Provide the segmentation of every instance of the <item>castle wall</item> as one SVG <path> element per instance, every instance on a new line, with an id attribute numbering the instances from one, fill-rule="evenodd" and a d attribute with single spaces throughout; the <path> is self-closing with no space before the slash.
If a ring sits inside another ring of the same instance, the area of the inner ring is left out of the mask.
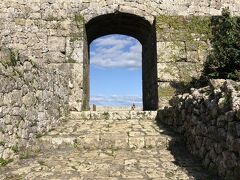
<path id="1" fill-rule="evenodd" d="M 156 55 L 149 51 L 148 46 L 144 46 L 145 57 L 149 62 L 144 64 L 143 71 L 147 74 L 143 79 L 146 88 L 144 94 L 145 101 L 149 103 L 148 107 L 155 107 L 154 97 L 158 99 L 157 107 L 162 108 L 168 104 L 168 100 L 187 83 L 193 78 L 201 75 L 202 66 L 207 57 L 209 46 L 208 38 L 209 32 L 209 16 L 220 14 L 223 7 L 229 7 L 233 15 L 240 15 L 240 2 L 236 0 L 213 0 L 207 1 L 191 0 L 130 0 L 68 0 L 1 0 L 0 5 L 0 45 L 1 49 L 0 68 L 0 121 L 2 130 L 0 135 L 2 143 L 6 141 L 6 145 L 0 145 L 0 156 L 7 158 L 11 156 L 10 148 L 19 142 L 23 143 L 50 129 L 53 124 L 70 111 L 80 111 L 88 109 L 89 95 L 88 67 L 89 69 L 88 44 L 85 26 L 92 19 L 99 16 L 117 12 L 133 14 L 149 22 L 156 31 L 148 40 L 149 48 L 156 48 Z M 16 59 L 12 58 L 12 53 L 20 57 Z M 153 91 L 156 83 L 159 92 Z M 152 39 L 156 39 L 156 44 L 152 44 Z M 187 16 L 195 15 L 197 18 Z"/>
<path id="2" fill-rule="evenodd" d="M 9 48 L 18 53 L 37 63 L 54 64 L 58 64 L 73 63 L 75 77 L 71 83 L 72 89 L 70 101 L 71 109 L 79 111 L 83 109 L 87 109 L 88 99 L 87 97 L 89 88 L 88 82 L 84 82 L 88 77 L 83 78 L 84 74 L 83 70 L 87 70 L 84 66 L 88 60 L 88 53 L 87 44 L 84 33 L 84 25 L 93 18 L 101 15 L 118 12 L 128 13 L 140 16 L 147 20 L 151 24 L 155 23 L 158 27 L 162 19 L 162 15 L 181 16 L 205 16 L 220 15 L 222 7 L 229 7 L 234 15 L 239 15 L 240 6 L 240 2 L 236 0 L 232 0 L 218 1 L 214 0 L 208 1 L 196 1 L 183 0 L 179 1 L 159 0 L 134 1 L 114 0 L 103 1 L 85 0 L 72 0 L 68 1 L 60 0 L 34 0 L 28 1 L 22 0 L 18 1 L 12 0 L 5 0 L 0 3 L 0 46 Z M 170 88 L 173 93 L 177 90 L 170 84 L 173 79 L 179 81 L 186 75 L 181 72 L 190 70 L 191 74 L 195 74 L 195 70 L 201 70 L 200 65 L 195 63 L 190 63 L 190 59 L 195 62 L 197 58 L 204 58 L 204 53 L 196 53 L 197 49 L 184 51 L 188 45 L 184 44 L 186 40 L 177 40 L 181 42 L 176 47 L 176 37 L 174 40 L 167 37 L 172 30 L 172 27 L 166 27 L 166 33 L 161 30 L 157 29 L 158 82 L 159 94 L 158 92 L 159 102 L 159 108 L 164 107 L 172 93 L 166 95 L 165 91 Z M 181 60 L 172 63 L 172 58 L 166 54 L 174 55 L 181 53 Z M 175 77 L 168 73 L 168 69 L 173 73 Z M 82 21 L 82 24 L 76 21 Z M 164 35 L 166 39 L 161 38 Z M 188 67 L 188 69 L 183 68 Z"/>

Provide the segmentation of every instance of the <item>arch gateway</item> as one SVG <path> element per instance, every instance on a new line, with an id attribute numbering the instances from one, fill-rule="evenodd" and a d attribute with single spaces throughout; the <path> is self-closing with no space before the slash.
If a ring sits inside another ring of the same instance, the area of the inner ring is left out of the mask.
<path id="1" fill-rule="evenodd" d="M 174 1 L 164 0 L 71 0 L 32 0 L 28 1 L 22 0 L 2 0 L 0 4 L 0 27 L 1 57 L 6 57 L 6 64 L 13 65 L 12 60 L 23 69 L 24 84 L 28 78 L 28 84 L 32 89 L 33 98 L 39 99 L 35 108 L 36 112 L 44 112 L 42 116 L 56 116 L 69 111 L 80 111 L 89 109 L 89 44 L 98 37 L 114 33 L 129 35 L 139 40 L 143 46 L 143 102 L 145 110 L 156 110 L 167 105 L 168 101 L 175 92 L 182 91 L 187 83 L 201 75 L 203 64 L 207 58 L 210 45 L 209 38 L 211 34 L 211 16 L 220 15 L 222 7 L 229 7 L 233 15 L 239 15 L 240 9 L 240 1 L 218 0 L 200 1 L 178 0 Z M 17 87 L 5 92 L 8 94 L 21 89 Z M 17 94 L 22 98 L 31 92 L 25 93 L 21 91 Z M 49 110 L 48 106 L 55 107 L 55 111 Z"/>

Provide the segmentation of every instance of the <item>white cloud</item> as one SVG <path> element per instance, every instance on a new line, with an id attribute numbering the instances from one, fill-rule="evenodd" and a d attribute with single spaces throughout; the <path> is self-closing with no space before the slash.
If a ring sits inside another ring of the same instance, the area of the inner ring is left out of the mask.
<path id="1" fill-rule="evenodd" d="M 93 104 L 101 106 L 131 106 L 133 103 L 137 106 L 142 107 L 142 97 L 140 96 L 121 96 L 113 95 L 111 96 L 92 96 L 91 99 L 91 104 Z"/>
<path id="2" fill-rule="evenodd" d="M 94 41 L 91 45 L 91 50 L 90 54 L 91 56 L 90 60 L 93 65 L 97 67 L 104 68 L 121 68 L 136 69 L 141 67 L 142 61 L 142 47 L 140 43 L 135 39 L 131 37 L 120 35 L 109 35 L 98 39 Z"/>
<path id="3" fill-rule="evenodd" d="M 111 46 L 120 45 L 118 44 L 125 46 L 123 45 L 128 45 L 130 40 L 131 42 L 133 39 L 133 38 L 125 36 L 117 35 L 110 35 L 108 36 L 102 37 L 95 40 L 94 42 L 96 46 Z"/>

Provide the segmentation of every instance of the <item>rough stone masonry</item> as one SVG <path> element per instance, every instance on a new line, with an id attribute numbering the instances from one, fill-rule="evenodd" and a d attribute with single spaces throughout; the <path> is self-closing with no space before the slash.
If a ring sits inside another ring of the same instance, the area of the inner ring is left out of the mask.
<path id="1" fill-rule="evenodd" d="M 218 173 L 221 177 L 225 177 L 225 179 L 240 179 L 240 98 L 240 83 L 228 80 L 212 80 L 209 86 L 199 89 L 192 89 L 191 94 L 187 93 L 174 97 L 171 101 L 172 106 L 163 110 L 159 111 L 158 116 L 159 121 L 172 126 L 174 130 L 184 135 L 188 149 L 195 155 L 199 157 L 203 161 L 203 165 L 213 172 Z"/>
<path id="2" fill-rule="evenodd" d="M 145 110 L 154 110 L 166 106 L 169 100 L 176 91 L 181 91 L 181 84 L 187 83 L 194 77 L 200 76 L 203 64 L 207 57 L 209 49 L 209 43 L 211 16 L 220 15 L 222 7 L 229 7 L 234 16 L 240 14 L 240 2 L 236 0 L 211 0 L 205 1 L 193 0 L 179 0 L 173 1 L 163 0 L 70 0 L 1 0 L 0 5 L 0 96 L 0 157 L 7 159 L 13 158 L 18 147 L 27 145 L 30 139 L 35 138 L 46 132 L 63 117 L 71 111 L 89 110 L 89 60 L 88 49 L 91 41 L 100 36 L 112 33 L 120 33 L 133 36 L 143 44 L 143 100 Z"/>

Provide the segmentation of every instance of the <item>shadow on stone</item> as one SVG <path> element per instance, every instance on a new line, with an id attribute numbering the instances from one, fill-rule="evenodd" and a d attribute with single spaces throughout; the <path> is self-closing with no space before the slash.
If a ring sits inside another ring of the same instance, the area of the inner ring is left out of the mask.
<path id="1" fill-rule="evenodd" d="M 173 163 L 178 166 L 184 169 L 191 179 L 200 180 L 219 180 L 223 179 L 219 177 L 206 170 L 201 163 L 201 160 L 193 156 L 188 150 L 185 143 L 184 137 L 178 133 L 174 132 L 174 130 L 170 127 L 159 122 L 157 118 L 156 117 L 156 121 L 159 127 L 164 130 L 162 133 L 163 134 L 170 136 L 171 138 L 168 144 L 168 149 L 174 157 L 175 161 Z"/>
<path id="2" fill-rule="evenodd" d="M 193 88 L 201 88 L 207 86 L 209 83 L 209 79 L 205 76 L 203 75 L 198 78 L 192 78 L 192 80 L 191 81 L 187 83 L 188 82 L 179 82 L 173 81 L 170 83 L 171 87 L 174 87 L 172 88 L 176 89 L 176 94 L 190 93 L 192 87 Z"/>

